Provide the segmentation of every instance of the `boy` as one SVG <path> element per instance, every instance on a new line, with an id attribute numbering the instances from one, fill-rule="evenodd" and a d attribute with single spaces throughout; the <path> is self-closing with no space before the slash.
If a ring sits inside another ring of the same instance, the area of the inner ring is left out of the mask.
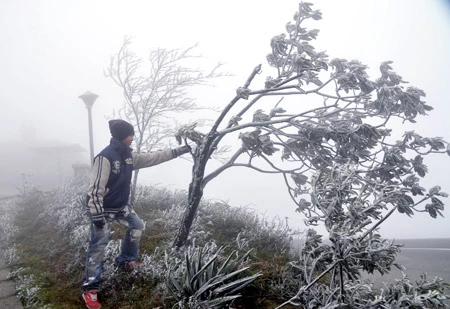
<path id="1" fill-rule="evenodd" d="M 188 148 L 185 146 L 174 149 L 167 149 L 155 152 L 145 153 L 133 153 L 130 146 L 134 139 L 134 129 L 132 125 L 123 120 L 118 119 L 109 121 L 109 126 L 112 137 L 109 145 L 98 154 L 94 159 L 92 176 L 88 190 L 87 205 L 91 221 L 90 228 L 90 238 L 86 260 L 86 276 L 82 286 L 83 292 L 82 296 L 88 308 L 97 309 L 101 307 L 96 295 L 100 284 L 105 248 L 110 238 L 110 225 L 112 221 L 118 222 L 127 228 L 121 247 L 120 253 L 116 258 L 115 262 L 117 266 L 127 269 L 132 269 L 140 265 L 135 261 L 138 256 L 140 238 L 144 227 L 143 222 L 128 203 L 131 184 L 132 170 L 153 166 L 170 160 L 188 152 Z"/>

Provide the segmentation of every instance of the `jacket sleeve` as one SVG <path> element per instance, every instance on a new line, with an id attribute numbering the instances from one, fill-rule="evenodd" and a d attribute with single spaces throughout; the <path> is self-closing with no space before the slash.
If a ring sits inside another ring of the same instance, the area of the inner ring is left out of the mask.
<path id="1" fill-rule="evenodd" d="M 160 164 L 161 163 L 168 161 L 174 158 L 175 157 L 172 150 L 170 149 L 166 149 L 158 151 L 145 153 L 132 153 L 133 163 L 133 168 L 134 170 L 148 167 Z"/>
<path id="2" fill-rule="evenodd" d="M 88 191 L 89 200 L 88 207 L 93 219 L 103 216 L 103 199 L 107 192 L 106 186 L 109 178 L 111 168 L 110 163 L 108 159 L 102 156 L 97 156 L 94 161 L 91 180 Z"/>

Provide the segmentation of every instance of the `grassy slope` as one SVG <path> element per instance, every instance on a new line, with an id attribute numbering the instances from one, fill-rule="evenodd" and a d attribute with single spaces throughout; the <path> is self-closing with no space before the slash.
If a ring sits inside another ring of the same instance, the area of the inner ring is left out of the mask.
<path id="1" fill-rule="evenodd" d="M 45 213 L 50 204 L 54 203 L 55 196 L 47 195 L 22 200 L 19 214 L 15 220 L 19 230 L 14 239 L 20 258 L 18 263 L 14 265 L 15 269 L 22 269 L 22 274 L 33 275 L 36 283 L 40 288 L 33 302 L 28 303 L 29 308 L 40 308 L 46 304 L 51 308 L 80 308 L 84 306 L 81 298 L 80 285 L 83 279 L 84 265 L 80 257 L 84 256 L 85 249 L 81 247 L 75 248 L 70 245 L 70 233 L 46 218 Z M 273 226 L 278 232 L 270 235 L 258 229 L 259 220 L 254 214 L 242 209 L 232 209 L 227 205 L 203 205 L 203 213 L 199 216 L 194 233 L 199 245 L 213 239 L 220 245 L 229 246 L 228 251 L 235 248 L 237 235 L 244 235 L 254 249 L 251 268 L 253 272 L 260 271 L 264 274 L 255 284 L 245 290 L 242 298 L 234 304 L 237 308 L 273 308 L 283 300 L 272 290 L 271 283 L 279 280 L 282 268 L 288 260 L 288 244 L 283 250 L 274 249 L 273 245 L 287 243 L 289 239 L 289 231 L 279 226 Z M 176 300 L 168 294 L 158 280 L 147 274 L 118 272 L 110 276 L 100 292 L 100 300 L 104 308 L 171 308 Z M 141 253 L 150 255 L 158 248 L 167 248 L 173 236 L 173 226 L 166 224 L 167 217 L 161 218 L 161 213 L 167 215 L 168 210 L 184 198 L 184 194 L 156 190 L 148 194 L 144 193 L 136 204 L 136 208 L 141 217 L 147 221 L 147 228 L 141 242 Z M 121 239 L 124 230 L 114 226 L 113 240 Z"/>

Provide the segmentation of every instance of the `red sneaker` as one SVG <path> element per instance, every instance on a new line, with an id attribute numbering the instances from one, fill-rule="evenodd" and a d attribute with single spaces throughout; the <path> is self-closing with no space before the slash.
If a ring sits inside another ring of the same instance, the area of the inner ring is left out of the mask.
<path id="1" fill-rule="evenodd" d="M 97 295 L 97 290 L 92 290 L 82 294 L 82 296 L 84 300 L 87 307 L 87 308 L 92 309 L 97 309 L 101 308 L 101 304 L 98 302 Z"/>
<path id="2" fill-rule="evenodd" d="M 129 262 L 123 265 L 122 268 L 127 270 L 131 270 L 138 269 L 140 268 L 141 264 L 140 262 L 132 261 L 130 262 Z"/>

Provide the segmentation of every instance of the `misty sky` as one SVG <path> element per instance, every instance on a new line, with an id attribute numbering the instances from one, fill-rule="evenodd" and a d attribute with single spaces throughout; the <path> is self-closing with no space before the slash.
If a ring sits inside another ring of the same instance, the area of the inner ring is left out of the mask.
<path id="1" fill-rule="evenodd" d="M 105 116 L 111 116 L 114 108 L 120 107 L 122 101 L 121 92 L 103 73 L 109 64 L 110 56 L 117 52 L 125 35 L 134 36 L 132 49 L 145 59 L 147 49 L 158 47 L 181 48 L 198 43 L 207 65 L 222 62 L 226 63 L 224 70 L 235 75 L 220 80 L 199 95 L 200 105 L 223 106 L 233 97 L 236 88 L 243 84 L 255 65 L 263 63 L 263 71 L 268 68 L 265 60 L 271 37 L 280 34 L 297 9 L 298 1 L 291 0 L 275 1 L 248 0 L 244 1 L 112 1 L 2 0 L 0 4 L 0 37 L 2 44 L 0 51 L 2 122 L 0 139 L 6 149 L 30 136 L 34 127 L 36 134 L 35 139 L 43 144 L 79 144 L 89 150 L 86 109 L 78 96 L 88 90 L 100 95 L 93 109 L 95 150 L 100 151 L 109 141 L 109 133 Z M 330 58 L 358 59 L 369 66 L 372 78 L 378 76 L 378 66 L 384 60 L 394 60 L 394 70 L 413 85 L 426 91 L 428 104 L 435 108 L 428 117 L 421 118 L 416 127 L 400 126 L 399 130 L 415 130 L 423 135 L 440 136 L 450 141 L 450 98 L 448 73 L 450 69 L 450 1 L 439 0 L 311 1 L 323 14 L 323 20 L 308 24 L 308 28 L 320 28 L 318 40 L 313 43 L 317 50 L 326 50 Z M 247 206 L 266 213 L 269 218 L 277 214 L 283 218 L 288 215 L 290 224 L 302 228 L 302 217 L 294 212 L 295 206 L 289 199 L 280 177 L 263 177 L 247 170 L 232 170 L 213 182 L 204 190 L 207 197 L 229 201 L 234 206 Z M 384 235 L 397 238 L 434 237 L 450 237 L 450 200 L 447 200 L 446 218 L 432 219 L 425 214 L 416 215 L 414 220 L 396 214 L 383 228 Z M 178 160 L 143 171 L 140 183 L 187 190 L 191 166 L 184 160 Z M 439 183 L 445 191 L 450 192 L 450 157 L 434 156 L 428 163 L 431 172 L 426 182 L 427 187 Z M 10 164 L 21 164 L 13 159 L 26 160 L 27 154 L 11 154 L 6 151 L 2 164 L 2 171 Z M 181 171 L 174 177 L 173 168 Z M 85 153 L 86 164 L 89 153 Z"/>

